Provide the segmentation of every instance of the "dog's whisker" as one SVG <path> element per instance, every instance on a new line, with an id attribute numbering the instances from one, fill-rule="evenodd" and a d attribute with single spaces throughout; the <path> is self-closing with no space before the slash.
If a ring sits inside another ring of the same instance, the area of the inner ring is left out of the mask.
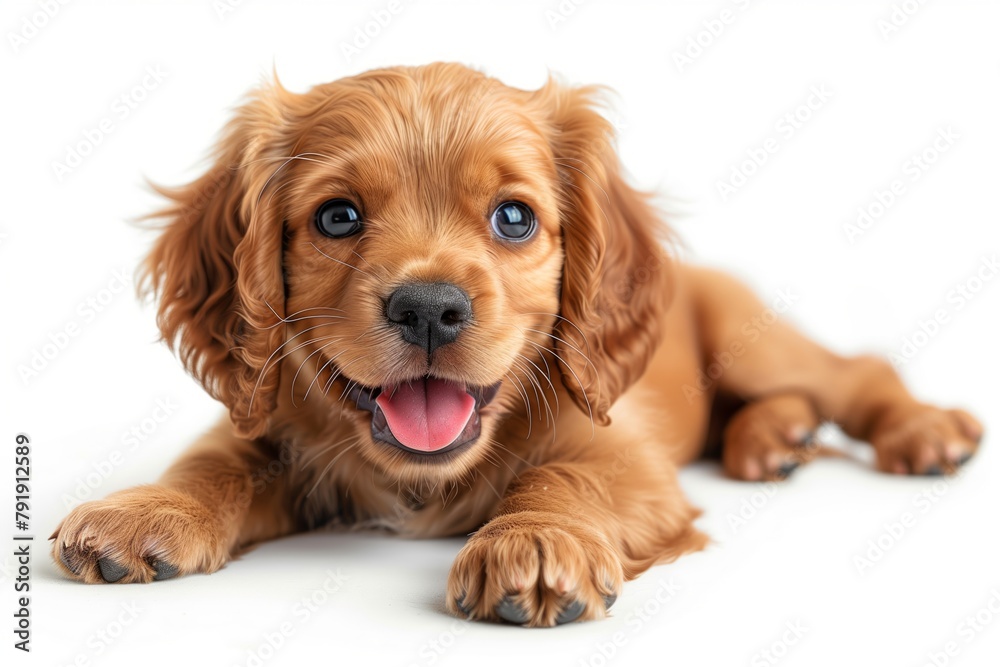
<path id="1" fill-rule="evenodd" d="M 299 317 L 290 316 L 270 325 L 264 326 L 260 326 L 250 323 L 254 328 L 262 331 L 272 329 L 283 324 L 298 322 L 313 319 L 339 319 L 344 320 L 349 319 L 348 317 L 336 315 L 327 315 L 310 315 Z"/>
<path id="2" fill-rule="evenodd" d="M 531 387 L 536 398 L 537 413 L 541 414 L 542 410 L 541 399 L 538 390 L 538 386 L 531 373 L 528 369 L 515 358 L 513 362 L 514 367 L 521 372 L 528 381 L 529 386 Z"/>
<path id="3" fill-rule="evenodd" d="M 599 370 L 592 360 L 578 348 L 562 338 L 553 334 L 530 328 L 526 330 L 542 335 L 547 336 L 567 346 L 584 358 L 588 365 L 593 369 L 597 384 L 597 394 L 600 395 L 602 382 Z M 544 348 L 558 360 L 562 362 L 564 367 L 571 373 L 581 389 L 581 394 L 586 404 L 591 422 L 592 426 L 592 438 L 596 436 L 596 426 L 593 415 L 593 410 L 587 395 L 586 389 L 576 371 L 560 356 L 552 349 Z M 514 326 L 523 332 L 520 328 L 513 325 Z"/>
<path id="4" fill-rule="evenodd" d="M 322 251 L 321 249 L 311 242 L 310 245 L 318 252 L 325 257 L 337 263 L 357 271 L 362 274 L 370 277 L 376 280 L 381 280 L 377 277 L 372 275 L 372 274 L 344 261 L 335 258 Z"/>
<path id="5" fill-rule="evenodd" d="M 292 161 L 299 160 L 329 165 L 333 162 L 326 156 L 315 153 L 301 153 L 294 156 L 290 156 L 282 158 L 273 157 L 256 160 L 247 161 L 240 165 L 242 167 L 258 161 L 267 160 L 271 160 L 275 161 L 281 159 L 283 161 L 269 176 L 263 185 L 262 185 L 255 202 L 255 206 L 259 206 L 261 198 L 272 180 Z M 313 159 L 307 156 L 316 156 L 325 158 L 325 162 Z"/>
<path id="6" fill-rule="evenodd" d="M 577 347 L 563 338 L 547 332 L 531 328 L 528 328 L 521 331 L 528 331 L 549 337 L 558 342 L 561 342 L 573 351 L 579 354 L 594 370 L 596 375 L 598 371 L 597 367 L 590 358 L 590 357 Z"/>
<path id="7" fill-rule="evenodd" d="M 332 469 L 336 462 L 338 460 L 347 453 L 352 450 L 360 444 L 360 441 L 349 445 L 341 452 L 331 459 L 318 475 L 316 481 L 308 492 L 305 497 L 308 498 L 314 492 L 328 472 Z"/>
<path id="8" fill-rule="evenodd" d="M 525 460 L 517 455 L 509 449 L 493 438 L 485 439 L 485 442 L 519 459 L 526 464 L 529 465 Z M 508 468 L 515 479 L 519 478 L 519 473 L 508 463 L 503 455 L 499 455 L 498 460 L 500 461 Z"/>
<path id="9" fill-rule="evenodd" d="M 277 319 L 278 321 L 271 325 L 265 326 L 261 326 L 251 323 L 251 325 L 260 330 L 267 330 L 279 326 L 284 323 L 299 321 L 296 317 L 305 312 L 316 310 L 338 312 L 345 312 L 336 308 L 319 306 L 302 308 L 295 312 L 283 317 L 279 315 L 266 299 L 263 301 L 268 308 Z"/>
<path id="10" fill-rule="evenodd" d="M 314 338 L 299 347 L 303 347 L 312 343 L 320 342 L 325 340 L 328 341 L 315 350 L 308 354 L 299 365 L 293 376 L 291 384 L 291 393 L 292 403 L 296 408 L 294 390 L 301 371 L 310 358 L 319 353 L 342 338 L 338 336 L 325 336 L 320 338 Z"/>
<path id="11" fill-rule="evenodd" d="M 587 395 L 586 390 L 581 380 L 575 371 L 560 355 L 550 348 L 543 347 L 529 341 L 541 350 L 553 355 L 555 359 L 561 362 L 574 378 L 581 390 L 581 394 L 587 408 L 588 416 L 590 420 L 592 429 L 592 438 L 596 436 L 596 425 L 591 404 Z"/>
<path id="12" fill-rule="evenodd" d="M 521 396 L 525 409 L 528 422 L 528 431 L 526 437 L 530 437 L 532 425 L 531 412 L 529 400 L 525 389 L 520 381 L 515 374 L 512 375 L 511 371 L 506 371 L 505 376 L 510 379 L 516 384 L 513 385 Z"/>
<path id="13" fill-rule="evenodd" d="M 488 476 L 480 470 L 478 468 L 477 471 L 485 483 L 486 483 L 496 496 L 498 500 L 502 502 L 503 499 L 501 495 L 494 486 L 489 480 Z"/>
<path id="14" fill-rule="evenodd" d="M 562 315 L 556 313 L 538 312 L 533 313 L 524 313 L 528 316 L 533 315 L 541 315 L 555 318 L 564 322 L 573 327 L 577 332 L 586 345 L 588 354 L 592 352 L 590 348 L 590 343 L 588 338 L 580 327 L 570 319 Z"/>
<path id="15" fill-rule="evenodd" d="M 517 373 L 518 367 L 514 367 L 507 373 L 507 377 L 510 377 L 515 380 L 522 390 L 522 395 L 526 409 L 529 427 L 528 428 L 528 435 L 525 437 L 530 437 L 532 425 L 532 413 L 530 403 L 530 399 L 528 395 L 527 390 L 524 384 Z"/>
<path id="16" fill-rule="evenodd" d="M 555 415 L 545 393 L 545 389 L 535 375 L 529 372 L 525 369 L 525 374 L 529 381 L 535 388 L 536 397 L 543 401 L 546 412 L 547 423 L 553 428 L 553 438 L 556 424 L 555 419 Z M 522 354 L 518 353 L 517 357 L 525 361 L 536 369 L 541 374 L 541 369 L 528 358 Z M 556 401 L 556 408 L 558 411 L 558 397 L 550 378 L 545 376 L 553 392 L 553 395 Z M 525 368 L 519 363 L 520 368 Z M 541 410 L 541 406 L 539 406 L 539 411 Z"/>
<path id="17" fill-rule="evenodd" d="M 597 181 L 584 171 L 574 166 L 562 163 L 560 160 L 573 159 L 581 163 L 584 167 L 591 168 L 581 160 L 574 158 L 561 157 L 554 160 L 555 164 L 578 172 L 590 181 L 597 189 L 601 191 L 609 205 L 611 204 L 611 200 L 607 192 Z"/>
<path id="18" fill-rule="evenodd" d="M 497 441 L 490 438 L 490 440 L 493 444 L 506 452 L 510 455 L 519 460 L 523 463 L 530 468 L 534 468 L 538 466 L 530 462 L 519 455 L 508 447 Z"/>
<path id="19" fill-rule="evenodd" d="M 313 386 L 319 386 L 315 384 L 325 368 L 335 363 L 336 359 L 347 352 L 343 349 L 342 351 L 334 355 L 321 366 L 317 371 L 307 387 L 302 399 L 304 403 L 308 398 Z M 292 385 L 294 386 L 294 379 Z"/>
<path id="20" fill-rule="evenodd" d="M 282 348 L 283 348 L 300 336 L 306 333 L 328 325 L 325 323 L 306 328 L 289 337 L 272 351 L 262 367 L 257 382 L 258 386 L 263 377 L 268 370 L 268 367 L 274 356 L 280 352 Z M 288 354 L 284 354 L 278 361 L 280 362 Z"/>
<path id="21" fill-rule="evenodd" d="M 356 250 L 352 248 L 351 252 L 365 263 L 370 268 L 375 271 L 385 270 L 381 267 L 375 267 L 370 263 Z M 390 282 L 386 277 L 382 277 L 382 281 L 385 285 Z"/>
<path id="22" fill-rule="evenodd" d="M 550 386 L 552 385 L 551 372 L 548 362 L 544 355 L 545 354 L 539 354 L 539 358 L 542 362 L 545 368 L 545 370 L 543 374 L 549 382 Z M 524 355 L 519 353 L 519 355 L 527 359 Z M 555 393 L 554 385 L 552 388 L 554 393 Z M 533 341 L 526 341 L 533 344 Z M 556 397 L 557 403 L 558 406 L 558 397 Z"/>
<path id="23" fill-rule="evenodd" d="M 324 387 L 324 395 L 329 395 L 329 391 L 338 377 L 345 377 L 344 374 L 345 370 L 361 360 L 361 358 L 357 358 L 344 365 L 338 365 L 336 372 L 333 374 Z M 343 401 L 344 395 L 343 393 L 339 400 L 338 398 L 338 403 Z"/>
<path id="24" fill-rule="evenodd" d="M 539 355 L 545 366 L 545 371 L 542 370 L 533 360 L 521 353 L 517 353 L 517 357 L 523 360 L 532 366 L 538 373 L 540 375 L 546 379 L 548 385 L 552 392 L 556 405 L 556 413 L 558 413 L 559 404 L 558 399 L 558 395 L 550 374 L 550 370 L 548 364 L 543 355 Z"/>
<path id="25" fill-rule="evenodd" d="M 302 331 L 295 334 L 277 347 L 269 356 L 262 367 L 257 379 L 249 401 L 248 416 L 257 392 L 266 374 L 276 365 L 291 354 L 315 341 L 312 339 L 307 341 L 284 353 L 272 364 L 272 360 L 279 351 L 294 340 L 299 336 L 309 331 L 328 325 L 322 324 L 307 328 Z"/>
<path id="26" fill-rule="evenodd" d="M 548 397 L 538 378 L 532 374 L 528 375 L 529 379 L 537 385 L 545 404 L 546 411 L 552 427 L 552 442 L 556 441 L 556 432 L 557 424 L 556 417 L 560 412 L 559 396 L 551 377 L 551 370 L 545 357 L 544 352 L 546 350 L 532 341 L 527 341 L 540 350 L 539 358 L 543 363 L 545 367 L 544 373 L 539 366 L 527 356 L 521 353 L 517 353 L 517 357 L 521 358 L 533 367 L 546 381 L 551 390 L 553 399 L 555 403 L 555 411 L 549 402 Z"/>
<path id="27" fill-rule="evenodd" d="M 268 198 L 267 205 L 269 206 L 271 205 L 276 194 L 285 188 L 292 184 L 298 182 L 293 179 L 290 179 L 273 189 L 271 193 Z"/>
<path id="28" fill-rule="evenodd" d="M 310 458 L 302 462 L 302 467 L 306 468 L 321 457 L 324 454 L 340 446 L 343 443 L 334 443 L 322 448 L 317 452 Z"/>
<path id="29" fill-rule="evenodd" d="M 614 227 L 611 224 L 609 217 L 599 203 L 595 202 L 595 205 L 600 212 L 607 226 L 609 235 L 613 234 Z M 571 187 L 585 194 L 586 190 L 571 182 L 566 181 L 566 184 Z M 567 218 L 565 224 L 571 228 L 573 224 L 572 218 Z"/>
<path id="30" fill-rule="evenodd" d="M 355 380 L 349 380 L 345 385 L 344 389 L 341 395 L 338 399 L 338 403 L 343 402 L 345 398 L 350 392 L 353 387 L 358 384 Z"/>
<path id="31" fill-rule="evenodd" d="M 320 153 L 310 152 L 303 152 L 293 156 L 266 156 L 244 161 L 238 166 L 242 167 L 262 162 L 288 161 L 297 159 L 305 161 L 316 162 L 322 164 L 332 165 L 334 161 L 328 156 Z M 319 157 L 324 158 L 327 162 L 311 159 L 314 157 Z"/>

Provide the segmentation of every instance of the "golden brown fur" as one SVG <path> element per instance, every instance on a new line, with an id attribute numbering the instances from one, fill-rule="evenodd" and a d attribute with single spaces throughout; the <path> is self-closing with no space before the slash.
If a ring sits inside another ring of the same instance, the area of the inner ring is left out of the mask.
<path id="1" fill-rule="evenodd" d="M 775 479 L 813 455 L 802 443 L 822 420 L 833 419 L 854 437 L 873 442 L 881 470 L 900 473 L 949 472 L 974 452 L 982 429 L 969 414 L 918 404 L 881 360 L 838 358 L 779 322 L 708 388 L 691 393 L 707 364 L 741 338 L 740 327 L 764 309 L 751 293 L 724 275 L 676 264 L 664 252 L 665 229 L 647 199 L 624 182 L 609 123 L 599 114 L 599 90 L 548 84 L 538 91 L 516 90 L 457 64 L 377 70 L 294 94 L 273 83 L 243 104 L 221 139 L 214 164 L 204 176 L 184 188 L 162 191 L 173 203 L 161 215 L 166 223 L 145 265 L 148 288 L 159 296 L 159 328 L 193 375 L 229 409 L 229 416 L 180 459 L 157 484 L 128 490 L 75 509 L 55 531 L 54 557 L 69 575 L 87 582 L 143 582 L 175 573 L 212 572 L 253 543 L 321 526 L 381 527 L 415 538 L 473 533 L 447 581 L 449 610 L 492 620 L 505 597 L 531 626 L 602 617 L 624 581 L 707 543 L 676 481 L 676 466 L 701 455 L 719 426 L 725 471 L 739 479 Z M 371 438 L 371 415 L 345 400 L 352 383 L 374 388 L 429 374 L 480 387 L 502 381 L 499 396 L 482 410 L 482 434 L 472 446 L 432 459 L 415 458 Z M 407 343 L 385 322 L 384 301 L 394 287 L 410 281 L 450 282 L 469 292 L 475 323 L 433 354 Z M 540 228 L 530 242 L 503 245 L 491 237 L 486 220 L 492 207 L 508 198 L 523 201 L 536 211 Z M 326 239 L 311 224 L 316 206 L 332 196 L 363 202 L 365 232 L 346 239 Z"/>

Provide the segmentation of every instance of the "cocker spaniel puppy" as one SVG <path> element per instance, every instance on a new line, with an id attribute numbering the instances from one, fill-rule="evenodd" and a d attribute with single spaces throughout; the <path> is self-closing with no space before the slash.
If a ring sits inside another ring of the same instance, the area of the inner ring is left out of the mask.
<path id="1" fill-rule="evenodd" d="M 816 454 L 809 438 L 822 420 L 834 420 L 852 437 L 873 443 L 881 471 L 902 474 L 951 473 L 974 453 L 983 428 L 968 413 L 921 404 L 908 393 L 890 366 L 876 358 L 837 357 L 778 320 L 752 342 L 742 331 L 748 322 L 774 313 L 726 275 L 679 264 L 664 252 L 667 235 L 656 209 L 623 178 L 609 122 L 599 113 L 599 90 L 548 84 L 536 91 L 518 90 L 455 63 L 374 70 L 295 94 L 274 83 L 254 93 L 227 127 L 210 170 L 190 185 L 169 191 L 164 227 L 145 265 L 146 287 L 159 297 L 158 326 L 191 373 L 230 410 L 227 418 L 194 444 L 157 482 L 76 507 L 55 531 L 53 556 L 67 574 L 84 582 L 147 582 L 195 572 L 213 572 L 254 543 L 320 527 L 376 527 L 414 538 L 472 534 L 450 571 L 446 600 L 453 614 L 537 626 L 604 617 L 626 579 L 707 544 L 677 483 L 676 467 L 716 448 L 729 475 L 742 480 L 779 479 Z"/>

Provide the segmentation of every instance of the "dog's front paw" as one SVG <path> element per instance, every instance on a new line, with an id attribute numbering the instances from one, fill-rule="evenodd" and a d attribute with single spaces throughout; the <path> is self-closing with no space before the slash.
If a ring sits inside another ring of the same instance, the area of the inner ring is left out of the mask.
<path id="1" fill-rule="evenodd" d="M 871 439 L 876 451 L 878 467 L 883 471 L 900 474 L 919 474 L 938 475 L 955 471 L 975 454 L 983 433 L 983 427 L 974 417 L 961 410 L 946 410 L 926 405 L 904 412 L 886 414 L 875 428 Z"/>
<path id="2" fill-rule="evenodd" d="M 602 618 L 616 599 L 623 580 L 621 558 L 604 536 L 588 525 L 566 516 L 539 512 L 522 512 L 496 517 L 477 532 L 459 554 L 449 576 L 447 602 L 450 612 L 473 619 L 500 620 L 529 626 L 546 627 L 575 621 Z"/>
<path id="3" fill-rule="evenodd" d="M 219 535 L 219 521 L 208 509 L 185 493 L 159 486 L 145 486 L 118 492 L 101 501 L 87 502 L 74 509 L 62 522 L 52 535 L 54 560 L 68 575 L 88 583 L 143 583 L 195 572 L 210 572 L 220 568 L 228 557 Z"/>

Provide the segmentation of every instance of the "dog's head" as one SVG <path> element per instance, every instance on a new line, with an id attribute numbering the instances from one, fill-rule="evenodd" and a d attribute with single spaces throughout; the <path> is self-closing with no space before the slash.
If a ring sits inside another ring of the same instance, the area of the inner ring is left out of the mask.
<path id="1" fill-rule="evenodd" d="M 428 475 L 458 474 L 483 459 L 499 417 L 512 415 L 542 423 L 556 410 L 553 394 L 567 395 L 600 426 L 613 402 L 642 372 L 658 340 L 659 316 L 666 301 L 666 272 L 655 212 L 622 180 L 610 125 L 596 109 L 597 90 L 548 84 L 538 91 L 521 91 L 459 65 L 376 70 L 293 95 L 274 82 L 255 93 L 227 128 L 210 172 L 186 187 L 163 191 L 173 202 L 166 225 L 146 264 L 150 287 L 160 296 L 159 325 L 192 373 L 229 408 L 237 432 L 250 438 L 264 435 L 281 394 L 320 397 L 327 410 L 356 422 L 363 455 L 377 465 Z"/>

